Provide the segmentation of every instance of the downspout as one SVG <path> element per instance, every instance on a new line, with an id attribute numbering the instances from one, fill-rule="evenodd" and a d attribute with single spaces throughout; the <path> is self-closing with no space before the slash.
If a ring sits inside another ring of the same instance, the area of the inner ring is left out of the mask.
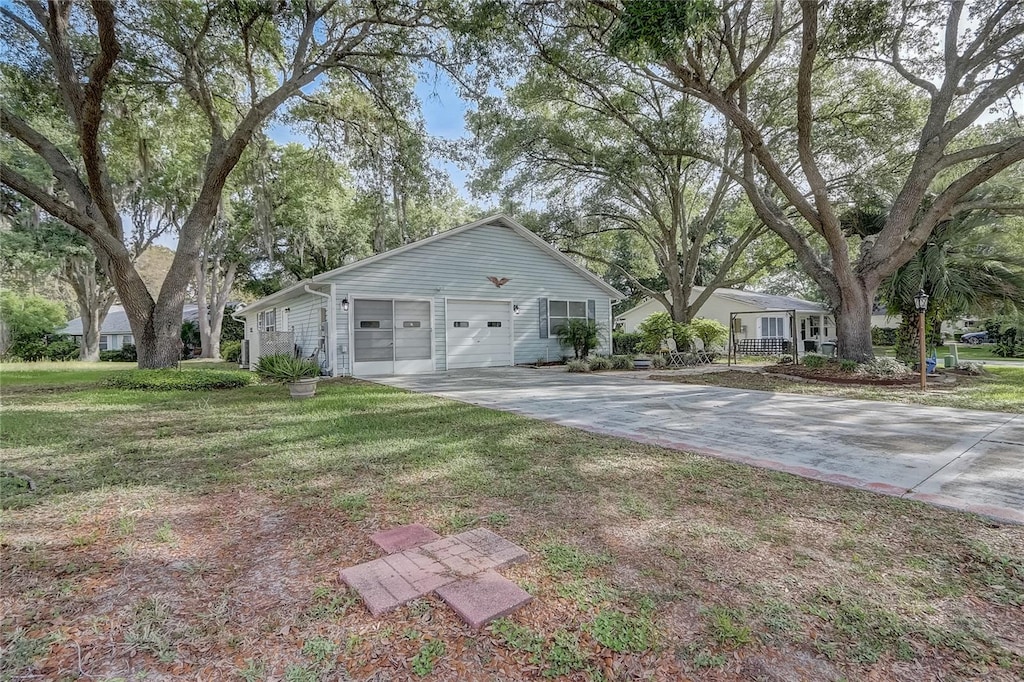
<path id="1" fill-rule="evenodd" d="M 328 345 L 327 351 L 328 355 L 328 361 L 330 366 L 329 371 L 330 376 L 337 376 L 336 347 L 336 327 L 335 322 L 336 314 L 334 306 L 334 285 L 331 283 L 331 293 L 327 294 L 314 290 L 308 284 L 303 287 L 306 293 L 313 294 L 328 300 L 328 332 L 326 341 Z"/>

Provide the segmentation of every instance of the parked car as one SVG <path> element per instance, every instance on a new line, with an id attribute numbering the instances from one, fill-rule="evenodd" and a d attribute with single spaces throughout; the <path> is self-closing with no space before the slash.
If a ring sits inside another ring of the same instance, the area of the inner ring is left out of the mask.
<path id="1" fill-rule="evenodd" d="M 976 332 L 973 332 L 962 334 L 960 338 L 961 342 L 971 345 L 978 345 L 988 341 L 988 335 L 987 331 L 980 331 Z"/>

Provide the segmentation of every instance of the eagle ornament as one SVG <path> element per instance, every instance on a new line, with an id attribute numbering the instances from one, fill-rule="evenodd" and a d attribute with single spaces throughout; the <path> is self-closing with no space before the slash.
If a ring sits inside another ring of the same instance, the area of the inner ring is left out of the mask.
<path id="1" fill-rule="evenodd" d="M 495 276 L 489 276 L 486 278 L 498 288 L 500 288 L 504 285 L 510 281 L 510 279 L 506 277 L 499 278 Z"/>

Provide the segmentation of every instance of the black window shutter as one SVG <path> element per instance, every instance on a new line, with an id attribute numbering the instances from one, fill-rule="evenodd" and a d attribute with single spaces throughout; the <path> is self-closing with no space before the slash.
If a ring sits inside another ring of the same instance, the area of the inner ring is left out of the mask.
<path id="1" fill-rule="evenodd" d="M 539 338 L 548 338 L 548 298 L 538 298 L 539 322 Z"/>
<path id="2" fill-rule="evenodd" d="M 588 319 L 596 322 L 596 300 L 590 298 L 587 302 L 587 311 Z"/>

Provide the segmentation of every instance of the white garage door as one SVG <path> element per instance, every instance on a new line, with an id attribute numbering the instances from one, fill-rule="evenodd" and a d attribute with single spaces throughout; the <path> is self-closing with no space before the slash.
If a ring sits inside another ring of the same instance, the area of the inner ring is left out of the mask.
<path id="1" fill-rule="evenodd" d="M 512 337 L 510 305 L 507 301 L 449 300 L 447 304 L 446 326 L 447 369 L 478 367 L 508 366 L 512 364 Z"/>

